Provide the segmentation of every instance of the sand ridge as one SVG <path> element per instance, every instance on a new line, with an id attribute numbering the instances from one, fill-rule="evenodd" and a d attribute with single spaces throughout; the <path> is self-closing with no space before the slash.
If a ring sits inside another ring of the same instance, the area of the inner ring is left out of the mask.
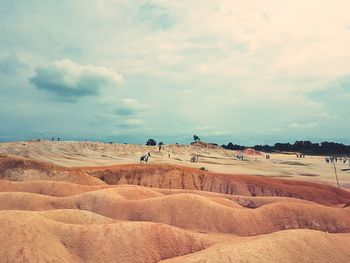
<path id="1" fill-rule="evenodd" d="M 104 163 L 104 157 L 91 162 L 98 154 L 107 156 L 113 146 L 117 157 L 121 145 L 64 142 L 60 143 L 32 142 L 25 145 L 13 143 L 0 145 L 0 236 L 6 241 L 0 247 L 0 257 L 7 262 L 201 262 L 350 262 L 350 241 L 350 191 L 309 178 L 302 181 L 295 178 L 284 179 L 269 176 L 246 174 L 239 170 L 225 171 L 215 170 L 215 163 L 208 172 L 197 169 L 208 159 L 227 167 L 226 162 L 231 162 L 229 152 L 216 147 L 197 149 L 192 146 L 172 146 L 179 156 L 179 160 L 165 162 L 166 156 L 156 155 L 151 163 L 123 162 L 146 150 L 145 146 L 123 146 L 129 153 Z M 202 156 L 202 162 L 189 166 L 184 156 L 190 156 L 193 150 Z M 247 162 L 250 166 L 257 161 L 252 157 Z M 66 165 L 74 160 L 75 166 Z M 287 159 L 285 166 L 290 166 Z M 20 150 L 22 146 L 28 149 Z"/>
<path id="2" fill-rule="evenodd" d="M 172 189 L 176 189 L 199 190 L 234 195 L 257 196 L 270 196 L 291 197 L 318 202 L 322 204 L 345 205 L 350 202 L 350 192 L 333 186 L 316 183 L 293 180 L 286 180 L 268 177 L 234 174 L 221 174 L 201 171 L 198 169 L 178 165 L 166 164 L 139 164 L 108 166 L 68 168 L 36 161 L 23 159 L 23 158 L 0 156 L 0 178 L 15 181 L 26 181 L 41 180 L 69 182 L 86 185 L 101 186 L 123 184 L 129 184 L 159 188 Z M 78 187 L 73 190 L 78 192 Z"/>
<path id="3" fill-rule="evenodd" d="M 274 153 L 270 154 L 271 159 L 266 160 L 264 153 L 247 150 L 243 153 L 244 157 L 244 161 L 237 160 L 236 156 L 241 151 L 236 151 L 226 150 L 220 147 L 214 146 L 209 148 L 196 145 L 163 145 L 160 153 L 157 146 L 148 146 L 142 145 L 93 142 L 57 141 L 44 141 L 16 142 L 0 143 L 0 154 L 21 157 L 33 160 L 41 161 L 66 167 L 93 166 L 102 166 L 126 164 L 137 164 L 141 155 L 150 152 L 152 156 L 150 160 L 151 163 L 160 163 L 177 164 L 197 168 L 204 167 L 210 171 L 215 172 L 233 174 L 244 174 L 259 175 L 324 183 L 336 185 L 334 174 L 333 166 L 325 162 L 325 158 L 321 156 L 308 156 L 302 159 L 296 157 L 296 154 L 284 154 Z M 348 163 L 337 162 L 339 181 L 342 187 L 350 189 L 350 168 Z M 199 163 L 190 163 L 191 156 L 199 156 Z"/>

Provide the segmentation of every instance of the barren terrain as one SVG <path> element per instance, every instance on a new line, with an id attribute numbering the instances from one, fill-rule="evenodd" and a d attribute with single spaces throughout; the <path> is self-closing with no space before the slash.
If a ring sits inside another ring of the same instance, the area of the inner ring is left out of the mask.
<path id="1" fill-rule="evenodd" d="M 333 166 L 324 162 L 324 157 L 310 156 L 301 159 L 292 154 L 272 154 L 270 160 L 262 153 L 246 150 L 243 161 L 234 157 L 240 153 L 215 147 L 180 145 L 165 145 L 159 153 L 158 148 L 140 145 L 112 144 L 88 142 L 59 142 L 40 141 L 26 142 L 0 143 L 0 236 L 3 241 L 0 247 L 1 262 L 320 262 L 350 262 L 350 175 L 347 164 L 336 163 L 340 187 L 336 187 Z M 147 164 L 139 162 L 140 156 L 148 152 L 152 154 Z M 193 155 L 198 155 L 198 162 L 191 164 L 190 160 Z"/>

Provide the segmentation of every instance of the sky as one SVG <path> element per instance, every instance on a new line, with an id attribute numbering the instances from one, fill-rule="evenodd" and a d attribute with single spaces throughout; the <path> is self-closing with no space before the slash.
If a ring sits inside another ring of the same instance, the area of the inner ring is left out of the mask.
<path id="1" fill-rule="evenodd" d="M 323 141 L 327 140 L 350 144 L 350 2 L 346 0 L 309 0 L 305 1 L 285 0 L 148 0 L 63 0 L 59 1 L 19 0 L 0 0 L 0 141 L 7 141 L 57 137 L 68 140 L 106 140 L 143 144 L 149 137 L 168 143 L 189 143 L 194 133 L 206 141 L 221 143 L 258 144 L 301 140 Z"/>

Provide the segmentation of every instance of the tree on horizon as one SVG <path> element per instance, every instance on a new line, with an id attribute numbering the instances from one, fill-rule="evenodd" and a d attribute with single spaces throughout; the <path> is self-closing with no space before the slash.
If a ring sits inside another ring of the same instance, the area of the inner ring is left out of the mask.
<path id="1" fill-rule="evenodd" d="M 151 138 L 152 139 L 148 139 L 146 143 L 147 146 L 156 146 L 157 144 L 155 140 Z"/>
<path id="2" fill-rule="evenodd" d="M 194 142 L 195 141 L 200 141 L 200 139 L 197 135 L 193 135 Z"/>

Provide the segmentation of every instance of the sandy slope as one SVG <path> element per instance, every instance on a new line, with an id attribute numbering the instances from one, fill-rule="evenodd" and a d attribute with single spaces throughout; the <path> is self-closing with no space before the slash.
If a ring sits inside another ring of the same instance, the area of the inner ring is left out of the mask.
<path id="1" fill-rule="evenodd" d="M 0 234 L 3 240 L 7 240 L 0 248 L 0 256 L 3 262 L 156 262 L 163 259 L 195 252 L 207 247 L 214 243 L 209 239 L 183 230 L 160 224 L 137 222 L 110 222 L 106 220 L 95 220 L 94 224 L 85 219 L 84 214 L 81 210 L 74 214 L 74 218 L 80 214 L 79 222 L 74 221 L 62 223 L 57 218 L 49 219 L 45 214 L 20 211 L 2 211 L 0 215 Z M 65 215 L 65 211 L 61 211 Z"/>
<path id="2" fill-rule="evenodd" d="M 210 148 L 198 147 L 190 145 L 164 145 L 160 153 L 157 147 L 147 147 L 143 145 L 119 144 L 111 144 L 95 142 L 74 142 L 64 141 L 58 142 L 44 141 L 32 142 L 20 142 L 0 143 L 0 154 L 20 156 L 34 160 L 43 161 L 68 167 L 111 165 L 138 163 L 141 155 L 151 151 L 152 156 L 150 160 L 151 163 L 164 163 L 177 164 L 199 168 L 203 166 L 213 172 L 243 174 L 261 175 L 301 180 L 316 181 L 336 185 L 333 167 L 325 162 L 323 157 L 312 156 L 308 156 L 304 159 L 297 158 L 294 154 L 289 155 L 285 154 L 271 154 L 271 160 L 266 160 L 264 154 L 245 154 L 245 161 L 240 161 L 233 158 L 238 154 L 235 151 L 225 150 L 220 147 L 216 148 Z M 350 168 L 348 163 L 337 162 L 339 180 L 343 187 L 350 188 L 350 170 L 341 171 Z M 194 155 L 199 155 L 199 162 L 194 164 L 190 162 L 190 158 Z"/>
<path id="3" fill-rule="evenodd" d="M 297 162 L 306 162 L 296 168 L 289 164 L 279 164 L 276 160 L 281 157 L 280 162 L 289 162 L 293 156 L 273 156 L 277 159 L 269 163 L 260 156 L 250 156 L 248 162 L 233 161 L 231 152 L 220 149 L 196 148 L 192 146 L 167 146 L 172 155 L 170 161 L 166 151 L 159 153 L 153 148 L 147 149 L 143 146 L 63 142 L 0 143 L 0 207 L 0 236 L 3 241 L 0 246 L 0 257 L 3 262 L 205 262 L 350 262 L 350 192 L 330 185 L 317 183 L 321 181 L 328 182 L 327 169 L 319 157 L 311 157 Z M 152 151 L 152 161 L 147 165 L 138 163 L 137 156 L 148 150 Z M 287 180 L 275 177 L 277 172 L 284 169 L 294 175 Z M 318 177 L 296 175 L 301 172 L 310 173 L 318 170 L 323 171 L 325 175 Z M 190 164 L 187 159 L 194 153 L 199 154 L 201 163 Z M 207 166 L 211 171 L 199 171 L 198 166 Z M 268 166 L 273 170 L 263 176 Z M 306 181 L 294 180 L 307 177 Z"/>
<path id="4" fill-rule="evenodd" d="M 236 243 L 230 242 L 218 244 L 204 250 L 187 255 L 162 261 L 160 261 L 166 263 L 175 262 L 191 263 L 198 262 L 277 262 L 275 263 L 284 262 L 321 262 L 344 263 L 350 260 L 349 242 L 350 234 L 330 234 L 308 230 L 289 230 L 275 233 L 268 235 L 263 235 L 253 240 L 248 240 L 244 242 Z"/>
<path id="5" fill-rule="evenodd" d="M 242 236 L 270 233 L 286 229 L 301 228 L 306 228 L 331 232 L 350 232 L 350 211 L 340 208 L 334 208 L 310 203 L 278 202 L 267 204 L 255 209 L 246 208 L 220 197 L 205 197 L 188 193 L 159 196 L 155 195 L 151 197 L 134 200 L 129 200 L 121 195 L 117 188 L 91 191 L 78 195 L 66 197 L 56 197 L 20 192 L 0 192 L 0 210 L 27 210 L 31 211 L 40 210 L 67 209 L 81 209 L 119 220 L 158 222 L 182 228 L 208 232 L 232 233 Z M 136 192 L 141 189 L 131 189 Z"/>

